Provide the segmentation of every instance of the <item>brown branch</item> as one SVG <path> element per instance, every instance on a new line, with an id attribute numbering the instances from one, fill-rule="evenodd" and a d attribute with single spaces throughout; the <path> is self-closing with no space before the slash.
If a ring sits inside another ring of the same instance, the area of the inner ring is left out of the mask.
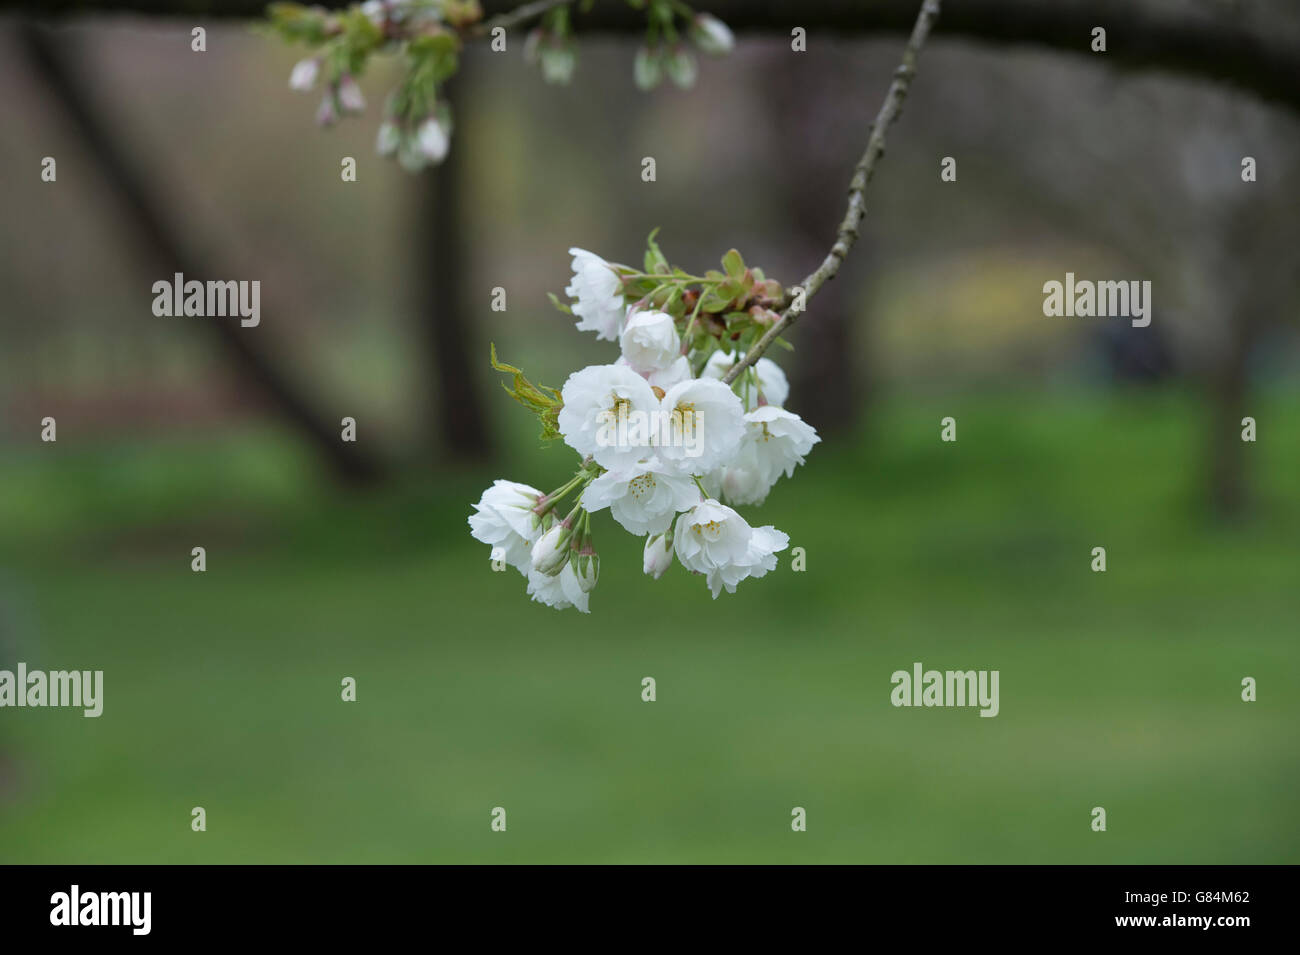
<path id="1" fill-rule="evenodd" d="M 820 266 L 806 277 L 801 285 L 804 309 L 799 308 L 798 297 L 745 355 L 722 379 L 728 385 L 762 356 L 775 339 L 790 327 L 806 309 L 807 303 L 825 283 L 835 277 L 842 263 L 858 237 L 860 224 L 865 214 L 865 191 L 877 164 L 884 153 L 886 136 L 890 127 L 897 118 L 915 73 L 919 54 L 940 11 L 940 0 L 924 0 L 883 103 L 872 126 L 866 149 L 856 166 L 850 184 L 846 213 L 839 227 L 834 244 Z"/>
<path id="2" fill-rule="evenodd" d="M 1049 49 L 1111 68 L 1169 71 L 1205 80 L 1230 83 L 1261 98 L 1300 112 L 1300 38 L 1295 21 L 1280 13 L 1247 19 L 1226 4 L 1188 6 L 1157 0 L 963 0 L 948 7 L 936 36 L 966 38 L 997 45 L 1020 44 Z M 853 36 L 908 32 L 916 15 L 913 0 L 698 0 L 692 5 L 718 16 L 736 31 L 764 31 L 788 36 L 792 26 L 807 29 L 811 43 L 820 43 L 829 35 Z M 40 17 L 125 13 L 178 18 L 189 26 L 219 18 L 263 18 L 268 0 L 0 0 L 0 13 L 15 12 Z M 619 0 L 599 0 L 591 10 L 574 15 L 576 32 L 643 33 L 646 14 Z M 509 13 L 520 0 L 480 0 L 488 18 Z M 1096 25 L 1107 28 L 1108 49 L 1104 55 L 1090 52 L 1090 33 Z M 336 9 L 348 6 L 348 0 L 309 0 L 315 5 Z"/>

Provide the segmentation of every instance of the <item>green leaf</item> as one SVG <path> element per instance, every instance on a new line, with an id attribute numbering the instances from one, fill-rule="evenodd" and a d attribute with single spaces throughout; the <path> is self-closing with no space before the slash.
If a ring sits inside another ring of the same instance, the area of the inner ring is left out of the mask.
<path id="1" fill-rule="evenodd" d="M 538 419 L 542 428 L 541 437 L 544 441 L 561 437 L 558 428 L 558 415 L 562 402 L 559 392 L 552 388 L 542 385 L 535 385 L 528 380 L 520 369 L 514 366 L 498 361 L 495 350 L 495 344 L 490 343 L 490 361 L 493 369 L 513 376 L 513 387 L 502 382 L 503 389 L 519 403 L 532 412 Z"/>
<path id="2" fill-rule="evenodd" d="M 711 287 L 704 293 L 700 305 L 702 311 L 715 313 L 724 310 L 732 300 L 733 296 L 722 294 L 718 287 Z"/>
<path id="3" fill-rule="evenodd" d="M 746 268 L 744 261 L 741 255 L 737 250 L 732 248 L 723 256 L 722 263 L 727 274 L 730 278 L 738 280 L 744 275 Z"/>
<path id="4" fill-rule="evenodd" d="M 663 274 L 669 274 L 670 270 L 669 263 L 655 240 L 660 228 L 656 227 L 647 238 L 647 251 L 645 255 L 645 269 L 646 273 Z"/>

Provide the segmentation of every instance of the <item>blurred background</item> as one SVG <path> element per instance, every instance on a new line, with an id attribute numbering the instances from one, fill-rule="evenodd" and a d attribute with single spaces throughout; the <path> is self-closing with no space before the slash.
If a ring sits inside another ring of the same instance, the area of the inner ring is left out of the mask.
<path id="1" fill-rule="evenodd" d="M 286 88 L 296 51 L 236 20 L 207 21 L 207 53 L 191 53 L 189 19 L 83 17 L 37 33 L 0 18 L 0 203 L 0 668 L 104 670 L 105 712 L 0 709 L 0 862 L 1295 862 L 1300 576 L 1300 337 L 1296 325 L 1300 126 L 1294 111 L 1207 80 L 1111 69 L 1103 58 L 935 37 L 871 186 L 863 240 L 792 336 L 790 405 L 824 435 L 805 466 L 747 518 L 783 528 L 808 559 L 716 600 L 678 567 L 656 584 L 640 574 L 641 543 L 601 517 L 602 577 L 587 617 L 530 603 L 515 573 L 494 573 L 465 521 L 494 477 L 554 488 L 572 471 L 570 451 L 538 444 L 535 422 L 498 389 L 487 346 L 546 384 L 616 355 L 546 303 L 567 284 L 570 245 L 634 263 L 653 227 L 669 260 L 698 274 L 731 247 L 789 286 L 821 262 L 843 213 L 844 191 L 901 50 L 901 37 L 812 34 L 807 54 L 791 54 L 786 31 L 742 33 L 731 57 L 703 62 L 696 89 L 638 93 L 631 78 L 636 36 L 582 35 L 574 85 L 545 87 L 519 53 L 470 50 L 454 88 L 457 127 L 446 166 L 411 177 L 372 151 L 380 106 L 397 73 L 386 62 L 362 79 L 369 112 L 324 132 L 311 123 L 317 100 Z M 889 706 L 890 673 L 912 665 L 1001 671 L 1001 714 Z M 152 315 L 152 283 L 181 269 L 188 278 L 261 280 L 262 324 Z M 1044 317 L 1042 284 L 1065 275 L 1153 282 L 1153 323 Z M 1279 31 L 1295 28 L 1296 11 L 1281 3 L 1249 6 Z M 508 809 L 508 834 L 489 832 L 492 807 Z M 357 419 L 357 444 L 338 441 L 341 417 Z M 1092 547 L 1107 547 L 1108 572 L 1090 573 Z M 808 832 L 790 832 L 791 807 L 808 809 Z M 957 419 L 958 442 L 939 442 L 942 417 Z M 1108 832 L 1089 831 L 1092 807 L 1107 808 Z M 357 158 L 358 182 L 340 181 L 341 157 Z M 43 156 L 57 158 L 57 183 L 39 181 Z M 193 546 L 207 548 L 207 573 L 190 572 Z M 1243 677 L 1259 681 L 1258 703 L 1240 701 Z M 640 702 L 642 677 L 657 679 L 658 702 Z M 206 808 L 208 832 L 190 831 L 191 807 Z M 40 442 L 44 416 L 57 418 L 58 442 Z M 957 182 L 939 181 L 944 156 L 957 158 Z M 1257 159 L 1258 182 L 1242 182 L 1241 157 Z M 643 156 L 656 157 L 657 182 L 640 181 Z M 345 676 L 357 679 L 357 703 L 339 701 Z M 1240 440 L 1245 415 L 1257 420 L 1258 442 Z M 490 309 L 493 287 L 507 289 L 507 311 Z"/>

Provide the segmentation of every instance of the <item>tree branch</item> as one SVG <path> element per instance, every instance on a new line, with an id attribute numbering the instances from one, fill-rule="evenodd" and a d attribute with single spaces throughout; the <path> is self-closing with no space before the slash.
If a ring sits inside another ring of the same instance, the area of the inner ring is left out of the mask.
<path id="1" fill-rule="evenodd" d="M 897 118 L 915 73 L 919 54 L 940 11 L 940 0 L 923 0 L 911 34 L 879 112 L 873 124 L 866 149 L 856 166 L 850 184 L 847 209 L 832 247 L 820 266 L 806 277 L 800 287 L 803 291 L 803 310 L 797 301 L 788 306 L 772 326 L 722 379 L 728 385 L 761 357 L 775 339 L 791 326 L 806 309 L 807 303 L 826 282 L 835 277 L 844 259 L 858 237 L 860 224 L 865 214 L 865 191 L 877 164 L 884 153 L 886 136 L 890 127 Z"/>
<path id="2" fill-rule="evenodd" d="M 475 35 L 485 35 L 490 33 L 494 28 L 499 27 L 509 28 L 525 22 L 535 17 L 539 17 L 555 7 L 572 3 L 575 0 L 533 0 L 514 9 L 491 17 L 487 19 L 471 32 Z"/>
<path id="3" fill-rule="evenodd" d="M 966 0 L 950 5 L 936 34 L 943 37 L 961 37 L 994 44 L 1024 44 L 1085 58 L 1108 67 L 1167 71 L 1212 81 L 1229 82 L 1259 97 L 1300 112 L 1300 31 L 1294 18 L 1278 13 L 1248 19 L 1227 4 L 1175 5 L 1165 0 Z M 804 27 L 815 41 L 819 32 L 847 36 L 907 32 L 916 14 L 911 0 L 700 0 L 694 5 L 721 18 L 735 30 L 756 30 L 788 36 L 792 27 Z M 15 12 L 38 17 L 124 13 L 179 18 L 191 25 L 215 18 L 261 18 L 268 0 L 0 0 L 0 13 Z M 645 30 L 645 14 L 618 0 L 599 0 L 591 10 L 574 15 L 577 34 L 596 32 L 639 33 Z M 480 0 L 488 17 L 511 15 L 519 0 Z M 1090 52 L 1090 31 L 1099 25 L 1108 29 L 1106 54 Z M 316 5 L 337 9 L 348 5 L 348 0 L 308 0 Z"/>

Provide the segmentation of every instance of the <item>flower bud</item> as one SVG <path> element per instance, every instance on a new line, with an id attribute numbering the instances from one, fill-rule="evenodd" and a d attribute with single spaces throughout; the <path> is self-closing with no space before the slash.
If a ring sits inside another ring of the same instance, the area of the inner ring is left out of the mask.
<path id="1" fill-rule="evenodd" d="M 734 38 L 731 31 L 724 22 L 706 12 L 695 16 L 690 29 L 690 38 L 706 54 L 721 55 L 730 52 L 734 46 Z"/>
<path id="2" fill-rule="evenodd" d="M 571 80 L 576 67 L 577 58 L 571 44 L 558 42 L 551 44 L 544 44 L 540 52 L 540 64 L 544 80 L 549 84 L 568 85 Z"/>
<path id="3" fill-rule="evenodd" d="M 663 575 L 671 564 L 673 559 L 672 540 L 671 530 L 665 534 L 655 535 L 647 538 L 643 559 L 643 572 L 657 580 Z"/>
<path id="4" fill-rule="evenodd" d="M 596 585 L 599 573 L 599 557 L 594 552 L 574 555 L 574 568 L 579 585 L 583 592 L 590 592 Z"/>
<path id="5" fill-rule="evenodd" d="M 387 119 L 380 125 L 376 141 L 376 152 L 382 156 L 391 156 L 396 152 L 401 143 L 401 131 L 397 124 Z"/>
<path id="6" fill-rule="evenodd" d="M 297 62 L 292 69 L 289 81 L 289 86 L 291 90 L 302 92 L 310 91 L 315 84 L 319 71 L 319 60 L 315 58 L 307 58 Z"/>
<path id="7" fill-rule="evenodd" d="M 662 65 L 660 52 L 646 47 L 642 47 L 637 51 L 634 63 L 634 80 L 638 88 L 645 91 L 655 88 L 660 83 L 662 76 Z"/>
<path id="8" fill-rule="evenodd" d="M 553 576 L 561 573 L 569 557 L 569 547 L 572 531 L 568 522 L 560 522 L 544 534 L 533 547 L 531 554 L 533 570 L 544 575 Z"/>
<path id="9" fill-rule="evenodd" d="M 432 163 L 440 163 L 446 156 L 449 146 L 449 138 L 446 131 L 440 121 L 435 117 L 431 116 L 423 121 L 420 125 L 417 132 L 417 139 L 421 153 Z"/>
<path id="10" fill-rule="evenodd" d="M 345 112 L 361 113 L 365 108 L 365 101 L 361 90 L 355 79 L 350 74 L 344 73 L 339 81 L 338 94 L 340 108 Z"/>
<path id="11" fill-rule="evenodd" d="M 333 92 L 327 90 L 318 108 L 315 119 L 318 125 L 325 126 L 330 126 L 337 122 L 339 117 Z"/>
<path id="12" fill-rule="evenodd" d="M 409 172 L 421 172 L 428 164 L 428 160 L 419 145 L 417 137 L 408 134 L 402 138 L 397 153 L 397 161 L 402 168 Z"/>
<path id="13" fill-rule="evenodd" d="M 674 47 L 666 59 L 665 64 L 666 71 L 673 82 L 680 88 L 687 89 L 693 86 L 697 75 L 697 68 L 695 58 L 685 47 L 679 45 Z"/>
<path id="14" fill-rule="evenodd" d="M 545 31 L 539 26 L 531 30 L 526 37 L 523 49 L 524 61 L 530 64 L 535 64 L 538 62 L 541 43 L 545 38 Z"/>

